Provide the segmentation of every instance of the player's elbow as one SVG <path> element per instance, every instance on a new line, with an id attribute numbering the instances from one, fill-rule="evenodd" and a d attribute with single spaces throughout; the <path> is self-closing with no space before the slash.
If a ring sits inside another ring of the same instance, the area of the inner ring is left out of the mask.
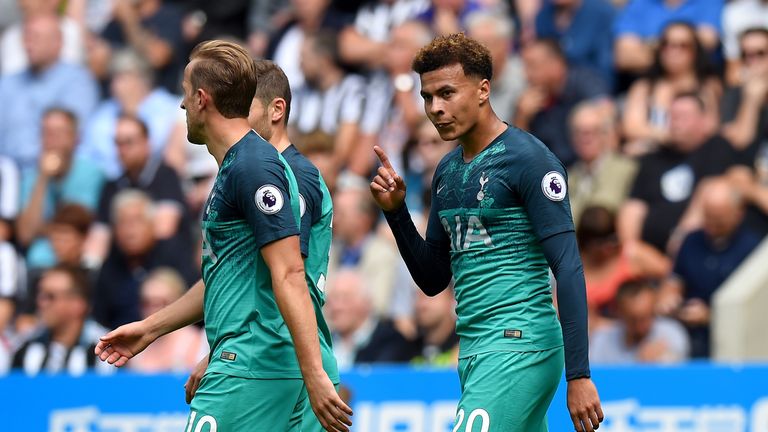
<path id="1" fill-rule="evenodd" d="M 299 282 L 304 281 L 304 269 L 302 261 L 287 263 L 278 269 L 272 270 L 272 279 L 273 289 L 276 291 L 282 291 L 289 290 L 293 287 L 296 287 L 301 284 Z"/>

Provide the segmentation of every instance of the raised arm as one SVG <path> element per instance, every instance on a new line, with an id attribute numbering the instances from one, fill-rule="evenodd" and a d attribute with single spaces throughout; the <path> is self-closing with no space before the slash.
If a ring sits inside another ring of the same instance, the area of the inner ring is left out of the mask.
<path id="1" fill-rule="evenodd" d="M 448 285 L 452 276 L 450 266 L 449 241 L 440 224 L 436 206 L 436 192 L 433 186 L 432 207 L 428 223 L 426 240 L 421 237 L 412 220 L 405 203 L 406 186 L 401 176 L 395 172 L 385 152 L 377 146 L 374 149 L 382 165 L 378 170 L 378 174 L 370 184 L 371 191 L 378 205 L 383 209 L 387 221 L 394 235 L 400 252 L 415 282 L 426 295 L 433 296 L 443 291 Z"/>

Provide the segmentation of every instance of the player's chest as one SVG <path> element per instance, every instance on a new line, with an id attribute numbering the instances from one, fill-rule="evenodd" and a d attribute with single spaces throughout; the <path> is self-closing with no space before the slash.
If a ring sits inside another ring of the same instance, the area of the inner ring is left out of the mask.
<path id="1" fill-rule="evenodd" d="M 438 176 L 435 186 L 436 205 L 442 210 L 455 209 L 502 209 L 520 205 L 514 185 L 510 184 L 509 173 L 505 171 L 503 165 L 497 164 L 489 164 L 475 165 L 459 163 L 452 163 Z"/>
<path id="2" fill-rule="evenodd" d="M 217 178 L 217 179 L 206 201 L 203 209 L 202 218 L 202 222 L 220 222 L 230 220 L 236 217 L 236 211 L 227 195 L 223 185 L 224 182 Z"/>

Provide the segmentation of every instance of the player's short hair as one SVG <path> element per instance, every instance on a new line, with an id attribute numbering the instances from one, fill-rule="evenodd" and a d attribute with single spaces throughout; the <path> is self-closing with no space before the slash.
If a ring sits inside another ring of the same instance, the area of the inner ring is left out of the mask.
<path id="1" fill-rule="evenodd" d="M 52 115 L 61 115 L 65 117 L 70 124 L 73 130 L 77 131 L 79 123 L 76 114 L 72 111 L 68 109 L 61 107 L 52 107 L 45 110 L 43 114 L 42 119 Z"/>
<path id="2" fill-rule="evenodd" d="M 125 189 L 116 194 L 111 203 L 110 210 L 111 220 L 113 224 L 116 223 L 117 216 L 123 208 L 139 205 L 144 205 L 145 211 L 145 216 L 149 221 L 154 217 L 155 211 L 155 207 L 154 203 L 148 194 L 138 189 Z"/>
<path id="3" fill-rule="evenodd" d="M 53 273 L 63 273 L 70 279 L 72 293 L 87 303 L 90 303 L 91 290 L 88 278 L 84 270 L 76 266 L 69 264 L 59 263 L 47 269 L 43 272 L 43 277 Z"/>
<path id="4" fill-rule="evenodd" d="M 258 99 L 263 104 L 265 108 L 276 98 L 282 98 L 286 103 L 286 109 L 283 121 L 286 125 L 289 119 L 292 96 L 290 85 L 287 77 L 284 72 L 278 65 L 271 61 L 267 60 L 255 60 L 255 67 L 257 83 L 254 97 Z"/>
<path id="5" fill-rule="evenodd" d="M 126 113 L 119 114 L 118 121 L 129 121 L 133 122 L 138 126 L 143 137 L 146 138 L 149 136 L 149 130 L 147 124 L 141 119 L 135 115 Z"/>
<path id="6" fill-rule="evenodd" d="M 444 36 L 439 36 L 418 52 L 412 63 L 412 69 L 420 75 L 457 64 L 461 65 L 465 76 L 491 80 L 493 75 L 491 56 L 489 50 L 477 41 L 467 36 L 463 33 L 456 33 Z"/>
<path id="7" fill-rule="evenodd" d="M 71 203 L 65 203 L 58 207 L 51 221 L 51 225 L 64 225 L 72 228 L 83 236 L 87 235 L 94 218 L 91 212 L 85 207 L 79 204 Z"/>
<path id="8" fill-rule="evenodd" d="M 190 72 L 190 83 L 194 89 L 201 88 L 210 93 L 214 104 L 221 115 L 227 118 L 247 118 L 257 84 L 254 62 L 245 48 L 232 42 L 217 40 L 213 40 L 199 43 L 190 54 L 190 61 L 198 60 Z"/>

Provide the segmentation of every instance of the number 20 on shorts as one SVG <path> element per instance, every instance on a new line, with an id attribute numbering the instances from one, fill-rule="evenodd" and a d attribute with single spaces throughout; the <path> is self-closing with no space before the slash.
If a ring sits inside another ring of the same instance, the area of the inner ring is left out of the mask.
<path id="1" fill-rule="evenodd" d="M 486 410 L 479 408 L 472 411 L 467 418 L 466 424 L 462 430 L 462 425 L 465 418 L 465 412 L 463 408 L 458 411 L 455 425 L 452 432 L 472 432 L 476 421 L 480 422 L 480 432 L 488 432 L 490 425 L 490 420 L 488 412 Z"/>
<path id="2" fill-rule="evenodd" d="M 191 411 L 190 416 L 187 428 L 185 432 L 203 432 L 205 426 L 207 425 L 210 427 L 204 432 L 217 432 L 217 423 L 214 417 L 207 415 L 202 416 L 197 422 L 197 426 L 193 429 L 196 419 L 197 415 L 197 411 Z"/>

